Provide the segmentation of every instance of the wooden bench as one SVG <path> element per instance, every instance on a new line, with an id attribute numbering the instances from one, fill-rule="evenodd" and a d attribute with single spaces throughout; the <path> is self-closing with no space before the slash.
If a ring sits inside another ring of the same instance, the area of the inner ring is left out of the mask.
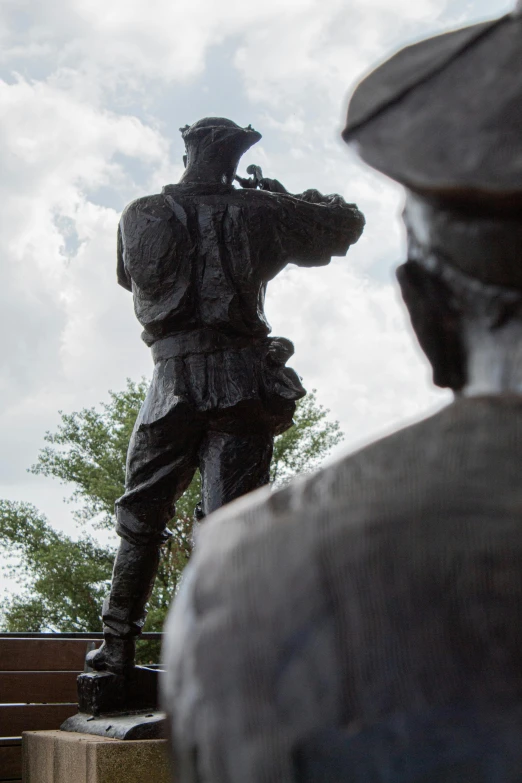
<path id="1" fill-rule="evenodd" d="M 77 699 L 76 682 L 78 674 L 83 672 L 86 652 L 101 643 L 102 635 L 98 633 L 56 634 L 0 634 L 0 781 L 22 781 L 21 734 L 25 731 L 56 730 L 69 717 L 77 712 Z M 144 639 L 156 639 L 162 636 L 157 633 L 143 634 Z"/>

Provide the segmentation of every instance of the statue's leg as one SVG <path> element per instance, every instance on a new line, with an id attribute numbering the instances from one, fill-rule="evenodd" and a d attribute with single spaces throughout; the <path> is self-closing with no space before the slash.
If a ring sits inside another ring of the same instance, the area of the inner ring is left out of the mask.
<path id="1" fill-rule="evenodd" d="M 140 413 L 129 447 L 126 480 L 126 492 L 116 503 L 117 534 L 122 538 L 115 560 L 110 593 L 104 600 L 102 614 L 105 641 L 100 649 L 89 653 L 87 663 L 94 669 L 121 672 L 134 665 L 136 637 L 140 635 L 146 616 L 146 605 L 151 595 L 159 562 L 161 545 L 171 536 L 166 527 L 175 514 L 175 503 L 188 486 L 198 464 L 198 451 L 203 431 L 200 417 L 185 406 L 172 409 L 167 420 L 163 418 L 159 427 L 155 421 L 149 425 Z"/>
<path id="2" fill-rule="evenodd" d="M 206 515 L 237 498 L 269 483 L 274 436 L 268 432 L 258 432 L 250 434 L 232 434 L 227 432 L 211 431 L 203 438 L 199 453 L 199 457 L 202 480 L 202 512 Z"/>
<path id="3" fill-rule="evenodd" d="M 160 544 L 138 545 L 121 538 L 114 564 L 110 594 L 104 599 L 102 611 L 104 638 L 104 643 L 100 649 L 90 652 L 87 657 L 87 662 L 92 668 L 120 673 L 134 665 L 136 637 L 140 634 L 146 617 L 146 606 L 153 588 L 160 557 Z"/>

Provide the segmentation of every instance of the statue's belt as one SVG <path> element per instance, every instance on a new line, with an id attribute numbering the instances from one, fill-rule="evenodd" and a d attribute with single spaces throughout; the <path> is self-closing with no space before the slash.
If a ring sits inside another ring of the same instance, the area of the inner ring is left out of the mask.
<path id="1" fill-rule="evenodd" d="M 230 336 L 216 330 L 203 328 L 201 329 L 184 332 L 164 338 L 153 343 L 151 350 L 154 362 L 171 358 L 194 354 L 203 354 L 228 349 L 238 350 L 247 347 L 266 346 L 270 339 L 265 337 L 239 336 Z"/>

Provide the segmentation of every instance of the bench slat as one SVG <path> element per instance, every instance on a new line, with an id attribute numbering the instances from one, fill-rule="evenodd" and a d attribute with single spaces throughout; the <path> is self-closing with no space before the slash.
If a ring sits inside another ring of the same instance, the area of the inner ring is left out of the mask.
<path id="1" fill-rule="evenodd" d="M 43 705 L 12 705 L 6 706 L 0 705 L 0 736 L 7 737 L 20 737 L 24 731 L 57 730 L 65 720 L 78 712 L 78 706 L 74 703 L 67 704 Z"/>
<path id="2" fill-rule="evenodd" d="M 80 672 L 31 671 L 25 672 L 15 671 L 13 672 L 0 672 L 0 702 L 5 704 L 12 703 L 19 704 L 34 703 L 69 703 L 77 700 L 77 677 Z"/>
<path id="3" fill-rule="evenodd" d="M 4 743 L 0 744 L 0 781 L 8 781 L 21 780 L 22 774 L 22 750 L 21 741 L 9 745 Z"/>
<path id="4" fill-rule="evenodd" d="M 40 639 L 36 638 L 16 639 L 0 638 L 0 671 L 83 671 L 86 652 L 91 649 L 93 643 L 83 639 Z M 96 640 L 95 646 L 100 646 L 100 641 Z"/>

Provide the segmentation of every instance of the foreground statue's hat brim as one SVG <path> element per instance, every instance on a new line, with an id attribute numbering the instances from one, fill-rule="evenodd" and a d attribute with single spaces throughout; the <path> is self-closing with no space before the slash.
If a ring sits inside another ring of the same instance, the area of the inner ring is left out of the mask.
<path id="1" fill-rule="evenodd" d="M 356 146 L 359 153 L 366 162 L 411 189 L 423 194 L 458 201 L 496 202 L 500 205 L 522 205 L 522 17 L 516 13 L 501 18 L 431 38 L 403 49 L 366 77 L 357 88 L 351 100 L 343 138 Z"/>

